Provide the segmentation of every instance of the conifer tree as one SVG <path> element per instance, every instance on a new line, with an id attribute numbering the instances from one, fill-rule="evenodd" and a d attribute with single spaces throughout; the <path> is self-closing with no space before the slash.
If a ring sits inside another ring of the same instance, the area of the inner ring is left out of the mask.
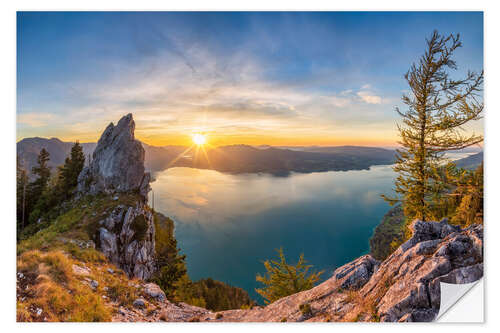
<path id="1" fill-rule="evenodd" d="M 48 165 L 50 158 L 50 154 L 43 147 L 37 158 L 37 165 L 32 168 L 32 173 L 38 177 L 30 184 L 30 191 L 33 198 L 39 197 L 46 187 L 51 175 L 51 169 Z"/>
<path id="2" fill-rule="evenodd" d="M 463 226 L 468 226 L 474 224 L 483 224 L 483 199 L 484 195 L 483 176 L 483 162 L 474 170 L 455 169 L 455 171 L 448 175 L 450 182 L 454 185 L 455 189 L 449 195 L 449 200 L 453 203 L 452 207 L 455 208 L 451 218 L 451 222 Z"/>
<path id="3" fill-rule="evenodd" d="M 47 187 L 51 174 L 51 168 L 47 165 L 50 159 L 50 155 L 46 149 L 42 148 L 37 158 L 37 165 L 32 168 L 32 173 L 37 177 L 34 181 L 29 183 L 28 197 L 31 198 L 27 201 L 26 208 L 25 216 L 29 216 L 29 223 L 34 223 L 40 214 L 38 209 L 36 213 L 34 211 L 37 205 L 37 203 L 41 198 Z"/>
<path id="4" fill-rule="evenodd" d="M 257 274 L 256 281 L 263 283 L 266 287 L 255 290 L 265 299 L 267 305 L 283 297 L 302 291 L 310 289 L 318 282 L 323 271 L 308 273 L 312 265 L 307 265 L 302 253 L 296 265 L 291 265 L 287 263 L 282 247 L 277 251 L 279 256 L 279 261 L 271 260 L 267 260 L 263 263 L 267 271 L 265 275 Z"/>
<path id="5" fill-rule="evenodd" d="M 446 151 L 462 149 L 482 141 L 483 137 L 475 134 L 465 135 L 462 130 L 464 125 L 471 121 L 480 119 L 484 104 L 479 99 L 479 93 L 482 89 L 483 73 L 476 73 L 469 71 L 463 79 L 452 79 L 448 70 L 454 70 L 458 68 L 452 56 L 456 49 L 462 46 L 459 35 L 442 36 L 435 30 L 433 34 L 427 41 L 426 51 L 417 64 L 413 64 L 405 76 L 410 92 L 402 96 L 402 101 L 407 107 L 407 111 L 395 110 L 403 119 L 403 124 L 398 124 L 401 149 L 397 150 L 396 164 L 393 169 L 399 174 L 395 184 L 395 191 L 399 197 L 382 196 L 392 204 L 402 202 L 405 216 L 411 220 L 417 218 L 424 220 L 436 219 L 433 204 L 438 201 L 447 187 L 439 176 L 439 168 L 444 164 Z"/>
<path id="6" fill-rule="evenodd" d="M 26 220 L 26 206 L 28 179 L 27 173 L 22 164 L 20 160 L 19 156 L 17 156 L 16 165 L 16 191 L 17 221 L 17 225 L 18 235 L 20 230 L 24 227 Z"/>
<path id="7" fill-rule="evenodd" d="M 78 177 L 84 166 L 85 162 L 85 157 L 83 153 L 83 149 L 77 140 L 72 147 L 70 154 L 70 156 L 66 158 L 63 166 L 59 168 L 60 185 L 63 197 L 62 199 L 66 199 L 70 195 L 72 191 L 77 185 Z"/>

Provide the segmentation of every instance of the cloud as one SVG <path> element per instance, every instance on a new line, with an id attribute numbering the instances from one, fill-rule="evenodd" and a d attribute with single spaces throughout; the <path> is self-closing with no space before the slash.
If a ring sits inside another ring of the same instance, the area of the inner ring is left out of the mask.
<path id="1" fill-rule="evenodd" d="M 43 127 L 47 125 L 55 118 L 54 114 L 48 113 L 26 113 L 24 114 L 18 114 L 17 117 L 17 121 L 20 125 L 21 124 L 36 128 Z"/>
<path id="2" fill-rule="evenodd" d="M 381 97 L 362 89 L 347 89 L 339 90 L 317 89 L 316 85 L 322 86 L 323 82 L 319 83 L 309 82 L 306 86 L 269 78 L 267 65 L 243 53 L 235 53 L 223 58 L 215 56 L 205 49 L 193 47 L 184 50 L 182 57 L 171 52 L 157 51 L 136 66 L 126 66 L 122 64 L 112 64 L 117 68 L 115 76 L 109 74 L 96 80 L 74 81 L 60 87 L 72 86 L 71 92 L 61 90 L 57 105 L 40 109 L 41 112 L 48 110 L 55 113 L 24 114 L 18 121 L 32 128 L 22 127 L 18 134 L 22 137 L 47 133 L 51 136 L 59 136 L 64 139 L 96 140 L 108 122 L 116 122 L 121 116 L 130 112 L 134 114 L 138 138 L 147 138 L 146 142 L 152 144 L 179 144 L 171 141 L 195 131 L 209 132 L 220 136 L 237 138 L 243 134 L 247 137 L 288 137 L 294 140 L 314 135 L 336 138 L 347 127 L 350 132 L 366 127 L 367 123 L 380 123 L 384 118 L 376 108 L 382 101 Z M 185 64 L 187 60 L 196 67 L 195 71 Z M 80 103 L 75 103 L 75 98 L 81 98 Z M 37 126 L 46 128 L 34 130 Z"/>
<path id="3" fill-rule="evenodd" d="M 359 91 L 358 93 L 357 91 L 357 96 L 359 96 L 363 102 L 367 103 L 368 104 L 381 104 L 382 102 L 382 98 L 368 91 Z"/>

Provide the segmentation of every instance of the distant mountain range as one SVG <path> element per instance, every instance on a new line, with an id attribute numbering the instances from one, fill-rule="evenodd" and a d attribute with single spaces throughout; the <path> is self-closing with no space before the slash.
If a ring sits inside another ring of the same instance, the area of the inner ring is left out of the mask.
<path id="1" fill-rule="evenodd" d="M 465 169 L 474 169 L 478 167 L 483 161 L 484 155 L 483 157 L 483 152 L 479 152 L 479 153 L 471 155 L 468 156 L 462 159 L 460 159 L 454 162 L 458 167 Z"/>
<path id="2" fill-rule="evenodd" d="M 391 164 L 394 162 L 395 150 L 372 147 L 344 146 L 328 147 L 301 147 L 279 148 L 268 146 L 255 147 L 247 145 L 233 145 L 202 149 L 192 148 L 181 146 L 153 146 L 142 143 L 145 150 L 145 167 L 154 173 L 172 167 L 189 167 L 214 170 L 231 173 L 266 173 L 285 176 L 292 172 L 308 173 L 312 172 L 367 169 L 373 165 Z M 30 171 L 35 164 L 39 151 L 44 147 L 50 154 L 50 166 L 54 167 L 63 164 L 71 149 L 73 142 L 64 142 L 56 138 L 47 139 L 37 137 L 23 139 L 17 143 L 17 153 L 26 169 Z M 82 143 L 86 157 L 95 150 L 96 143 Z"/>
<path id="3" fill-rule="evenodd" d="M 17 153 L 25 169 L 31 174 L 32 167 L 37 164 L 37 158 L 41 149 L 44 148 L 49 152 L 50 156 L 49 166 L 53 168 L 63 164 L 65 159 L 69 154 L 74 143 L 75 142 L 64 142 L 56 138 L 46 139 L 48 138 L 35 137 L 31 138 L 27 138 L 23 139 L 17 143 Z M 96 143 L 81 143 L 86 158 L 92 153 L 96 146 Z"/>
<path id="4" fill-rule="evenodd" d="M 285 176 L 292 172 L 307 173 L 311 172 L 356 170 L 367 169 L 371 166 L 392 164 L 395 159 L 395 150 L 373 147 L 351 146 L 333 146 L 329 147 L 315 146 L 285 147 L 237 145 L 231 145 L 214 148 L 198 149 L 194 146 L 191 150 L 185 146 L 153 146 L 143 143 L 145 151 L 145 168 L 154 173 L 173 167 L 189 167 L 213 170 L 230 173 L 267 173 L 279 176 Z M 31 168 L 36 165 L 37 157 L 41 149 L 45 148 L 50 154 L 50 160 L 49 165 L 54 168 L 62 164 L 72 148 L 73 142 L 64 142 L 56 138 L 49 139 L 37 137 L 33 138 L 25 138 L 17 143 L 17 153 L 21 160 L 25 169 L 31 172 Z M 470 169 L 477 167 L 483 161 L 483 152 L 478 153 L 456 161 L 457 166 Z M 91 155 L 97 143 L 81 143 L 86 158 Z"/>

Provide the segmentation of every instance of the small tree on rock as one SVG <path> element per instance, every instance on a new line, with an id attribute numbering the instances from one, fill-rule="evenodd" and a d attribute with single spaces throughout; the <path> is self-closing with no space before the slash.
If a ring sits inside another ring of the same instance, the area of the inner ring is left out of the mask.
<path id="1" fill-rule="evenodd" d="M 267 271 L 265 275 L 258 274 L 255 279 L 266 286 L 255 290 L 265 299 L 266 304 L 271 303 L 283 297 L 302 291 L 310 289 L 318 282 L 323 271 L 315 273 L 316 272 L 308 273 L 312 265 L 307 265 L 302 253 L 296 265 L 291 265 L 287 263 L 282 248 L 277 250 L 279 257 L 279 261 L 271 260 L 267 260 L 263 263 Z"/>

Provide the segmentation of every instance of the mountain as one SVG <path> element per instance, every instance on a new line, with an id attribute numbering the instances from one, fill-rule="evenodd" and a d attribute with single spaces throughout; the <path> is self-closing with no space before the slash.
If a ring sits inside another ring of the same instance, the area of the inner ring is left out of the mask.
<path id="1" fill-rule="evenodd" d="M 459 167 L 465 169 L 474 169 L 478 167 L 483 161 L 484 157 L 483 152 L 479 152 L 479 153 L 471 155 L 461 159 L 454 161 L 454 162 L 458 168 Z"/>
<path id="2" fill-rule="evenodd" d="M 230 145 L 213 148 L 199 149 L 195 147 L 175 146 L 154 146 L 142 143 L 145 153 L 145 168 L 153 173 L 172 167 L 189 167 L 213 170 L 237 174 L 242 173 L 267 173 L 279 176 L 285 176 L 292 172 L 299 172 L 303 173 L 329 171 L 339 171 L 367 169 L 374 165 L 384 165 L 393 163 L 395 154 L 393 150 L 371 147 L 346 146 L 326 147 L 310 147 L 280 148 L 264 145 L 256 147 L 245 145 Z M 62 164 L 70 150 L 72 143 L 63 142 L 58 139 L 29 138 L 21 140 L 17 144 L 18 154 L 28 170 L 35 164 L 38 153 L 43 147 L 49 151 L 51 158 L 50 166 L 56 166 Z M 96 143 L 83 143 L 86 156 L 95 149 Z"/>
<path id="3" fill-rule="evenodd" d="M 379 148 L 359 147 L 327 147 L 310 151 L 300 151 L 274 147 L 258 148 L 246 145 L 232 145 L 215 148 L 207 151 L 207 158 L 202 154 L 192 160 L 192 167 L 211 169 L 223 172 L 236 173 L 269 173 L 275 175 L 286 175 L 292 172 L 306 173 L 311 172 L 356 170 L 367 169 L 372 165 L 387 164 L 392 164 L 394 160 L 394 151 Z"/>
<path id="4" fill-rule="evenodd" d="M 17 154 L 20 158 L 24 168 L 30 173 L 33 166 L 37 165 L 37 158 L 41 149 L 44 148 L 50 153 L 50 160 L 48 164 L 53 170 L 58 166 L 64 164 L 65 159 L 69 154 L 74 143 L 75 142 L 64 142 L 56 138 L 49 139 L 37 137 L 27 138 L 17 141 Z M 96 146 L 96 143 L 81 143 L 84 154 L 86 157 L 93 152 Z"/>

